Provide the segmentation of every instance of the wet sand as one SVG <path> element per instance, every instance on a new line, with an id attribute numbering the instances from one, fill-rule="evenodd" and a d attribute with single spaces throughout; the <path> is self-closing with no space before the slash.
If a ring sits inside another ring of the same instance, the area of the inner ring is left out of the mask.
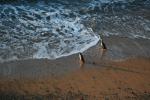
<path id="1" fill-rule="evenodd" d="M 43 59 L 41 60 L 32 60 L 16 61 L 1 63 L 0 66 L 0 99 L 6 100 L 13 100 L 11 99 L 20 100 L 24 99 L 31 100 L 74 100 L 146 100 L 150 99 L 150 78 L 149 80 L 150 72 L 150 52 L 149 47 L 150 43 L 149 40 L 143 39 L 131 39 L 123 37 L 112 36 L 110 37 L 104 37 L 104 40 L 108 49 L 108 50 L 102 52 L 98 44 L 84 52 L 83 54 L 86 63 L 81 67 L 78 60 L 78 55 L 76 54 L 66 57 L 61 58 L 54 60 Z"/>

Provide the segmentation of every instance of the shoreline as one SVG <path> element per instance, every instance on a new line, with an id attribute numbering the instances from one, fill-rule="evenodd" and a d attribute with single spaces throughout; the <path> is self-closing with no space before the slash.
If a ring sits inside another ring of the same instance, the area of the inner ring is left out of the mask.
<path id="1" fill-rule="evenodd" d="M 123 61 L 128 59 L 143 58 L 150 58 L 150 52 L 149 47 L 150 43 L 149 40 L 145 39 L 133 39 L 116 36 L 112 36 L 108 37 L 103 37 L 103 39 L 106 45 L 107 49 L 107 50 L 104 51 L 100 49 L 100 43 L 99 43 L 96 45 L 83 52 L 83 54 L 85 61 L 85 65 L 86 67 L 105 66 L 107 62 L 110 65 L 111 62 L 118 62 Z M 53 74 L 54 75 L 67 73 L 73 71 L 77 69 L 80 69 L 78 54 L 72 54 L 74 55 L 66 56 L 52 60 L 46 59 L 32 59 L 24 60 L 12 61 L 8 62 L 0 63 L 0 77 L 5 77 L 5 75 L 7 79 L 9 77 L 15 78 L 16 77 L 25 78 L 27 77 L 28 78 L 33 76 L 33 78 L 40 77 L 43 75 L 43 77 L 47 77 L 45 75 Z"/>
<path id="2" fill-rule="evenodd" d="M 120 100 L 140 99 L 141 100 L 150 99 L 150 78 L 149 80 L 150 72 L 150 54 L 149 47 L 150 43 L 144 39 L 135 39 L 123 38 L 115 36 L 110 37 L 104 37 L 104 41 L 108 49 L 104 52 L 100 51 L 99 43 L 98 44 L 82 53 L 84 57 L 86 62 L 83 67 L 80 67 L 79 62 L 78 53 L 67 57 L 63 57 L 55 60 L 41 59 L 43 60 L 33 60 L 15 61 L 3 63 L 0 63 L 0 99 L 7 99 L 11 98 L 20 99 L 18 98 L 31 100 L 34 99 L 40 99 L 44 98 L 46 100 L 50 98 L 53 100 L 62 99 L 66 99 L 66 98 L 75 100 L 79 100 L 84 99 L 82 100 L 101 99 L 122 99 Z"/>

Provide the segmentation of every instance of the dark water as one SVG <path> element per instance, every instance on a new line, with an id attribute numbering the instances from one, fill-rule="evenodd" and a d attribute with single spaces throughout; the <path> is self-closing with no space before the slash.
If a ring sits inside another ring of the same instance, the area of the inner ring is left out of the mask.
<path id="1" fill-rule="evenodd" d="M 36 59 L 43 58 L 54 59 L 62 56 L 66 56 L 75 53 L 82 52 L 87 49 L 94 45 L 98 42 L 100 37 L 105 36 L 115 35 L 123 37 L 134 38 L 150 39 L 150 0 L 0 0 L 0 61 L 19 60 L 23 59 L 36 58 Z"/>

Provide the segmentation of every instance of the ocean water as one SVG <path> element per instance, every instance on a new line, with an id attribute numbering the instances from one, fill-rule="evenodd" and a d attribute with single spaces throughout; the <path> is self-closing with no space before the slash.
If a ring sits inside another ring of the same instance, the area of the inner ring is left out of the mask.
<path id="1" fill-rule="evenodd" d="M 108 36 L 115 35 L 123 37 L 133 38 L 137 38 L 150 39 L 150 0 L 0 0 L 0 62 L 10 61 L 14 60 L 33 59 L 43 59 L 41 58 L 55 59 L 64 56 L 66 56 L 80 52 L 82 52 L 95 45 L 96 45 L 102 36 Z"/>

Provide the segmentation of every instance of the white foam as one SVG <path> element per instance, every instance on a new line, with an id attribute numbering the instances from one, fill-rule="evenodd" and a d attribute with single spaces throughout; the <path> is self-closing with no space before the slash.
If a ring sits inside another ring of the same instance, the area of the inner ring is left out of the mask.
<path id="1" fill-rule="evenodd" d="M 141 38 L 146 39 L 150 39 L 150 38 L 143 35 L 134 35 L 134 38 Z"/>
<path id="2" fill-rule="evenodd" d="M 86 44 L 85 46 L 80 48 L 81 49 L 75 49 L 69 53 L 61 55 L 58 55 L 54 58 L 58 58 L 71 55 L 74 54 L 86 51 L 88 49 L 93 46 L 97 44 L 100 39 L 100 38 L 95 36 L 94 41 L 92 42 L 89 43 L 91 44 Z"/>
<path id="3" fill-rule="evenodd" d="M 0 7 L 4 7 L 3 11 L 4 10 L 9 8 L 14 10 L 14 14 L 17 19 L 16 22 L 16 27 L 12 29 L 6 30 L 12 40 L 11 41 L 15 40 L 15 44 L 11 44 L 9 43 L 5 49 L 12 49 L 8 54 L 9 55 L 13 54 L 14 51 L 11 47 L 23 45 L 30 45 L 31 49 L 33 52 L 28 57 L 20 56 L 21 52 L 25 50 L 22 48 L 19 48 L 22 50 L 15 52 L 16 55 L 11 55 L 14 57 L 12 58 L 7 58 L 4 60 L 10 61 L 10 59 L 14 60 L 33 58 L 39 59 L 43 58 L 54 59 L 64 56 L 67 56 L 75 53 L 82 52 L 87 49 L 94 45 L 99 41 L 99 37 L 96 36 L 92 30 L 87 28 L 81 23 L 82 19 L 82 17 L 77 14 L 75 18 L 68 17 L 64 17 L 64 15 L 70 16 L 68 15 L 72 12 L 71 9 L 67 9 L 63 7 L 63 4 L 58 6 L 54 4 L 50 4 L 50 6 L 45 6 L 41 4 L 37 4 L 37 5 L 33 7 L 29 6 L 20 6 L 4 5 L 0 5 Z M 13 34 L 17 36 L 19 39 L 17 39 L 16 39 L 10 35 L 13 30 Z M 48 19 L 47 21 L 46 17 L 50 17 L 49 21 Z M 16 58 L 18 54 L 20 58 Z M 20 40 L 18 40 L 23 39 L 22 43 Z M 0 19 L 4 21 L 6 20 L 4 19 Z M 40 5 L 40 9 L 38 8 Z M 76 14 L 75 11 L 74 14 Z M 48 10 L 43 10 L 46 9 Z M 52 12 L 50 11 L 53 10 Z M 31 42 L 32 44 L 29 43 Z"/>
<path id="4" fill-rule="evenodd" d="M 37 51 L 33 56 L 33 58 L 39 58 L 37 59 L 44 58 L 49 58 L 48 55 L 47 50 L 46 46 L 47 48 L 48 43 L 35 43 L 34 46 L 35 49 L 37 49 Z"/>

